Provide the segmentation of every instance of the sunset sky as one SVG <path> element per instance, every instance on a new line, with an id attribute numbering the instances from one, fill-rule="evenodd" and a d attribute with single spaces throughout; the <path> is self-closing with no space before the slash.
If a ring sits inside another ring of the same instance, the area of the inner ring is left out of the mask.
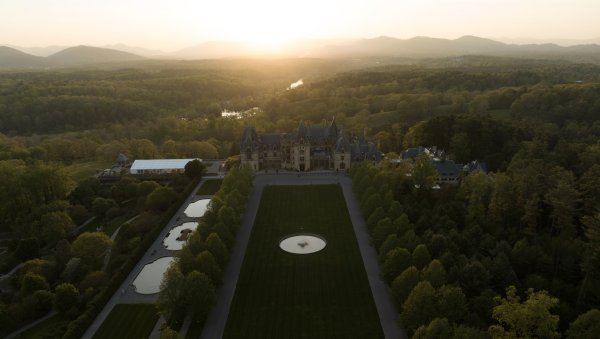
<path id="1" fill-rule="evenodd" d="M 304 38 L 370 38 L 383 35 L 401 38 L 420 36 L 455 38 L 465 35 L 474 35 L 491 38 L 528 38 L 587 39 L 600 37 L 600 0 L 360 0 L 309 0 L 295 1 L 273 0 L 242 1 L 224 0 L 217 1 L 179 0 L 164 1 L 154 0 L 1 0 L 0 5 L 0 43 L 24 46 L 71 45 L 102 45 L 118 43 L 167 50 L 172 50 L 212 40 L 247 41 L 261 45 L 273 45 L 285 40 Z"/>

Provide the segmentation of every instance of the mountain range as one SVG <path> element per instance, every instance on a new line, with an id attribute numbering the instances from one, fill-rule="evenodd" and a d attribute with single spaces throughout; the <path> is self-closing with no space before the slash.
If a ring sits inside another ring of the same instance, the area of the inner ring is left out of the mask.
<path id="1" fill-rule="evenodd" d="M 454 40 L 425 37 L 416 37 L 409 39 L 400 39 L 383 36 L 370 39 L 349 40 L 305 39 L 287 43 L 276 50 L 267 51 L 245 42 L 227 42 L 221 41 L 207 42 L 170 53 L 118 44 L 101 47 L 79 46 L 66 48 L 58 50 L 60 46 L 51 46 L 44 48 L 21 48 L 14 46 L 0 46 L 0 69 L 28 69 L 66 67 L 138 61 L 148 58 L 157 59 L 211 59 L 264 56 L 292 57 L 340 58 L 385 57 L 405 57 L 416 58 L 473 55 L 552 59 L 566 59 L 579 62 L 600 62 L 600 44 L 586 44 L 563 47 L 555 44 L 509 44 L 489 39 L 472 36 L 464 36 Z M 36 52 L 40 55 L 52 54 L 45 56 L 35 56 L 24 51 Z"/>
<path id="2" fill-rule="evenodd" d="M 113 49 L 84 46 L 69 47 L 50 55 L 46 57 L 35 56 L 7 46 L 0 46 L 0 69 L 27 69 L 50 68 L 73 67 L 96 64 L 101 64 L 117 62 L 136 61 L 146 59 L 138 55 Z"/>

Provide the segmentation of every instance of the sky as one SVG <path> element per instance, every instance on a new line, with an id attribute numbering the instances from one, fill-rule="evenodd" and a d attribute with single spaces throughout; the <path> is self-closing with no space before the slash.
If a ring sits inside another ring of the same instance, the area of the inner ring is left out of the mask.
<path id="1" fill-rule="evenodd" d="M 307 38 L 371 38 L 384 35 L 400 38 L 423 36 L 454 39 L 464 35 L 473 35 L 489 38 L 573 39 L 600 38 L 600 0 L 294 0 L 257 0 L 253 1 L 235 0 L 13 0 L 0 0 L 0 45 L 6 44 L 30 47 L 55 45 L 68 46 L 84 44 L 98 46 L 119 43 L 171 51 L 209 41 L 245 41 L 260 45 L 275 45 L 287 40 Z"/>

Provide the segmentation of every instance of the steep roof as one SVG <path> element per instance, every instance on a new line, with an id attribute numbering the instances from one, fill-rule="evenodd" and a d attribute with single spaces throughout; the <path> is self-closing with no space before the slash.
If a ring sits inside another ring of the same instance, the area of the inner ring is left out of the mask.
<path id="1" fill-rule="evenodd" d="M 457 164 L 452 160 L 441 160 L 437 161 L 433 161 L 432 163 L 435 168 L 440 175 L 451 176 L 457 176 L 459 175 L 461 170 L 459 165 Z"/>
<path id="2" fill-rule="evenodd" d="M 265 133 L 260 135 L 260 140 L 263 144 L 270 145 L 278 145 L 281 141 L 281 135 L 277 133 Z"/>

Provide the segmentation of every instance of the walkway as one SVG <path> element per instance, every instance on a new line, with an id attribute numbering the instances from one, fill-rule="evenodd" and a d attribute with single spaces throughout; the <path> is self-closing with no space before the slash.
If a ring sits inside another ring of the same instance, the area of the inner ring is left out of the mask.
<path id="1" fill-rule="evenodd" d="M 379 269 L 376 251 L 369 243 L 369 238 L 366 225 L 352 191 L 351 180 L 343 174 L 329 172 L 292 174 L 279 172 L 279 174 L 257 174 L 254 181 L 254 186 L 250 195 L 240 230 L 233 245 L 232 254 L 224 273 L 224 284 L 217 292 L 217 303 L 209 314 L 202 333 L 201 338 L 206 339 L 222 338 L 228 316 L 253 224 L 256 213 L 258 209 L 262 192 L 266 185 L 302 185 L 325 184 L 340 184 L 348 207 L 374 299 L 385 337 L 397 339 L 408 338 L 398 324 L 398 313 L 392 301 L 391 294 L 388 287 L 379 277 Z"/>
<path id="2" fill-rule="evenodd" d="M 188 204 L 196 200 L 204 198 L 195 194 L 199 187 L 207 180 L 212 180 L 210 179 L 202 179 L 200 183 L 193 189 L 191 193 L 163 229 L 157 238 L 134 268 L 132 269 L 127 277 L 99 314 L 94 321 L 86 331 L 82 338 L 92 338 L 94 334 L 99 328 L 113 308 L 117 304 L 151 304 L 156 302 L 158 294 L 140 294 L 135 291 L 132 283 L 137 276 L 146 264 L 150 263 L 162 257 L 174 256 L 175 252 L 165 249 L 162 242 L 167 233 L 175 226 L 185 221 L 191 221 L 198 218 L 189 218 L 183 213 Z"/>

